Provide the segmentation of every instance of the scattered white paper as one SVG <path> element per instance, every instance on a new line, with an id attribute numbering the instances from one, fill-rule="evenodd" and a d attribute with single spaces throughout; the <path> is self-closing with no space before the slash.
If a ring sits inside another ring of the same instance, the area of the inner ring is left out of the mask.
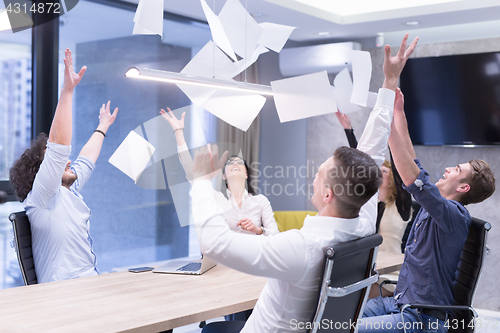
<path id="1" fill-rule="evenodd" d="M 335 112 L 337 108 L 331 86 L 329 82 L 327 72 L 323 71 L 316 73 L 310 74 L 279 80 L 271 82 L 275 102 L 278 114 L 281 122 L 291 121 Z"/>
<path id="2" fill-rule="evenodd" d="M 258 41 L 264 30 L 243 7 L 239 0 L 227 0 L 218 16 L 221 23 L 235 53 L 244 58 L 249 58 L 257 46 Z"/>
<path id="3" fill-rule="evenodd" d="M 240 71 L 236 63 L 233 63 L 219 48 L 214 45 L 212 41 L 209 41 L 191 60 L 180 73 L 203 77 L 212 78 L 215 74 L 215 78 L 222 79 L 230 79 L 239 73 Z M 176 85 L 184 92 L 194 105 L 200 107 L 217 89 L 178 84 Z"/>
<path id="4" fill-rule="evenodd" d="M 242 72 L 256 62 L 258 58 L 261 54 L 269 52 L 269 50 L 265 47 L 261 45 L 258 45 L 257 47 L 250 58 L 243 59 L 236 63 L 238 67 L 238 74 Z"/>
<path id="5" fill-rule="evenodd" d="M 117 168 L 135 181 L 136 183 L 137 181 L 148 164 L 155 150 L 154 146 L 147 141 L 135 132 L 131 131 L 113 154 L 108 161 Z"/>
<path id="6" fill-rule="evenodd" d="M 366 107 L 367 105 L 367 100 L 368 96 L 369 88 L 372 72 L 372 65 L 370 53 L 366 51 L 360 51 L 356 50 L 351 53 L 353 76 L 353 89 L 350 102 L 356 104 Z"/>
<path id="7" fill-rule="evenodd" d="M 341 112 L 346 114 L 355 112 L 360 111 L 366 109 L 359 105 L 353 104 L 351 100 L 354 88 L 349 72 L 347 68 L 338 73 L 334 80 L 334 84 L 333 91 L 335 100 L 338 108 Z M 367 95 L 366 108 L 374 108 L 378 94 L 377 93 L 369 92 L 367 90 Z"/>
<path id="8" fill-rule="evenodd" d="M 350 103 L 350 98 L 352 91 L 352 90 L 348 92 L 342 88 L 333 87 L 333 91 L 334 97 L 337 107 L 339 111 L 345 114 L 347 114 L 355 112 L 362 110 L 362 107 L 358 105 Z"/>
<path id="9" fill-rule="evenodd" d="M 266 23 L 260 23 L 260 26 L 264 29 L 262 34 L 259 40 L 258 39 L 258 44 L 262 45 L 278 53 L 279 53 L 284 46 L 293 31 L 296 27 L 289 26 L 264 22 Z"/>
<path id="10" fill-rule="evenodd" d="M 335 88 L 339 88 L 342 89 L 348 93 L 351 94 L 353 89 L 353 85 L 351 77 L 347 68 L 346 68 L 337 74 L 335 78 L 333 83 L 334 83 Z"/>
<path id="11" fill-rule="evenodd" d="M 219 47 L 230 57 L 235 61 L 237 61 L 237 58 L 231 46 L 231 44 L 223 27 L 219 19 L 209 7 L 205 0 L 200 0 L 201 4 L 209 25 L 214 43 Z"/>
<path id="12" fill-rule="evenodd" d="M 133 20 L 135 23 L 134 27 L 133 34 L 150 34 L 163 36 L 163 7 L 164 3 L 163 0 L 140 0 Z"/>
<path id="13" fill-rule="evenodd" d="M 203 108 L 225 122 L 243 131 L 247 131 L 250 126 L 261 110 L 265 103 L 266 98 L 260 95 L 242 92 L 222 90 L 218 90 L 203 104 Z"/>
<path id="14" fill-rule="evenodd" d="M 373 92 L 369 92 L 368 95 L 367 103 L 366 107 L 373 109 L 376 103 L 378 96 L 378 94 Z"/>
<path id="15" fill-rule="evenodd" d="M 221 50 L 214 46 L 213 42 L 209 41 L 191 60 L 183 69 L 181 73 L 211 78 L 214 77 L 220 79 L 230 79 L 235 76 L 238 71 L 238 66 L 227 57 Z"/>

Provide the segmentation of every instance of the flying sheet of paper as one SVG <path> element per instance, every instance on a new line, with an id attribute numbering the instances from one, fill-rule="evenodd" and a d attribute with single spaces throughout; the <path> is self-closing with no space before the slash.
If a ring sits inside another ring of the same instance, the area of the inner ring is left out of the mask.
<path id="1" fill-rule="evenodd" d="M 135 132 L 131 131 L 113 154 L 108 161 L 117 168 L 135 181 L 136 183 L 137 181 L 148 164 L 155 150 L 154 146 L 152 145 L 142 137 Z"/>
<path id="2" fill-rule="evenodd" d="M 221 48 L 225 53 L 235 61 L 237 61 L 237 58 L 232 48 L 231 44 L 221 23 L 219 19 L 209 7 L 205 0 L 200 0 L 202 7 L 210 27 L 211 32 L 213 40 L 217 46 Z"/>
<path id="3" fill-rule="evenodd" d="M 352 93 L 353 89 L 353 85 L 351 77 L 347 68 L 344 68 L 341 72 L 337 74 L 334 80 L 334 98 L 336 102 L 337 107 L 341 112 L 346 114 L 362 110 L 363 109 L 359 106 L 351 103 L 350 100 Z"/>
<path id="4" fill-rule="evenodd" d="M 351 92 L 353 91 L 348 92 L 345 90 L 341 88 L 333 87 L 333 93 L 334 97 L 338 110 L 345 114 L 353 113 L 354 112 L 360 111 L 363 109 L 361 106 L 354 104 L 353 105 L 350 101 Z"/>
<path id="5" fill-rule="evenodd" d="M 264 29 L 262 34 L 259 40 L 258 39 L 258 44 L 262 45 L 278 53 L 280 52 L 283 47 L 293 31 L 296 27 L 264 22 L 259 25 Z"/>
<path id="6" fill-rule="evenodd" d="M 242 72 L 256 62 L 258 58 L 261 54 L 269 52 L 269 50 L 265 47 L 261 45 L 258 45 L 256 49 L 254 51 L 251 57 L 246 59 L 243 59 L 236 63 L 239 69 L 238 70 L 238 74 Z"/>
<path id="7" fill-rule="evenodd" d="M 353 89 L 350 101 L 355 104 L 362 105 L 360 106 L 366 107 L 367 103 L 369 88 L 372 72 L 372 65 L 370 53 L 366 51 L 362 51 L 354 50 L 351 54 L 353 74 Z"/>
<path id="8" fill-rule="evenodd" d="M 203 108 L 227 123 L 243 131 L 247 131 L 250 126 L 265 104 L 266 98 L 260 95 L 248 93 L 222 90 L 218 90 L 203 104 Z"/>
<path id="9" fill-rule="evenodd" d="M 351 98 L 353 91 L 353 83 L 350 76 L 349 72 L 347 68 L 338 73 L 334 80 L 334 97 L 338 108 L 341 112 L 346 114 L 359 111 L 366 109 L 356 104 L 351 103 Z M 366 107 L 370 110 L 374 107 L 378 94 L 372 92 L 368 92 L 367 97 Z"/>
<path id="10" fill-rule="evenodd" d="M 239 73 L 239 69 L 237 65 L 230 60 L 219 48 L 214 45 L 212 41 L 209 41 L 191 60 L 180 73 L 211 78 L 214 76 L 219 79 L 230 79 Z M 214 93 L 216 89 L 201 87 L 180 84 L 176 84 L 198 108 Z"/>
<path id="11" fill-rule="evenodd" d="M 259 39 L 263 32 L 263 29 L 243 7 L 239 0 L 227 0 L 218 16 L 221 23 L 235 53 L 244 58 L 250 57 L 257 45 Z"/>
<path id="12" fill-rule="evenodd" d="M 378 99 L 378 94 L 373 92 L 369 92 L 368 95 L 367 103 L 366 107 L 372 109 L 373 109 L 376 103 L 377 97 Z"/>
<path id="13" fill-rule="evenodd" d="M 333 83 L 335 87 L 335 88 L 339 88 L 342 89 L 348 93 L 351 94 L 353 89 L 353 85 L 351 77 L 347 68 L 346 68 L 342 70 L 342 71 L 338 73 L 334 79 Z"/>
<path id="14" fill-rule="evenodd" d="M 133 34 L 150 34 L 163 36 L 163 7 L 164 3 L 163 0 L 140 0 L 133 20 L 135 23 L 134 27 Z"/>
<path id="15" fill-rule="evenodd" d="M 327 72 L 323 71 L 321 72 L 299 76 L 271 82 L 275 102 L 278 114 L 281 122 L 291 121 L 335 112 L 337 108 L 331 86 L 329 82 Z"/>

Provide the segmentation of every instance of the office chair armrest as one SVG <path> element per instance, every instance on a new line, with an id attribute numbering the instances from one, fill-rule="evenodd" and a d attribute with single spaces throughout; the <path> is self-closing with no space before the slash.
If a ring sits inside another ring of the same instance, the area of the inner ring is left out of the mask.
<path id="1" fill-rule="evenodd" d="M 382 293 L 382 289 L 383 285 L 388 284 L 397 284 L 398 281 L 390 280 L 386 280 L 381 283 L 380 283 L 379 287 L 379 291 L 380 297 L 383 297 Z"/>
<path id="2" fill-rule="evenodd" d="M 378 271 L 373 271 L 373 275 L 365 279 L 350 285 L 342 287 L 328 287 L 327 296 L 330 297 L 342 297 L 362 289 L 371 285 L 377 282 L 379 277 Z"/>
<path id="3" fill-rule="evenodd" d="M 473 315 L 475 319 L 479 316 L 472 306 L 460 305 L 442 305 L 420 304 L 406 304 L 401 308 L 401 312 L 402 311 L 407 308 L 415 309 L 418 308 L 423 309 L 440 310 L 444 309 L 457 310 L 469 310 Z"/>

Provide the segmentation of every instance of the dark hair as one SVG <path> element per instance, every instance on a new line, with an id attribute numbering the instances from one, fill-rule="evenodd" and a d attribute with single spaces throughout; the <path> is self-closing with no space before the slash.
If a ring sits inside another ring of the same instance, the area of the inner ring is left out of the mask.
<path id="1" fill-rule="evenodd" d="M 478 203 L 483 201 L 489 197 L 494 193 L 495 189 L 495 177 L 487 162 L 480 160 L 472 160 L 468 162 L 471 166 L 471 175 L 463 179 L 462 182 L 469 184 L 470 188 L 468 192 L 464 193 L 460 198 L 460 202 L 465 205 L 473 203 Z"/>
<path id="2" fill-rule="evenodd" d="M 249 168 L 246 161 L 239 156 L 237 155 L 233 155 L 227 159 L 226 163 L 222 169 L 223 176 L 225 173 L 225 169 L 227 165 L 227 162 L 231 160 L 233 158 L 239 158 L 243 160 L 245 168 L 247 173 L 246 186 L 247 192 L 251 195 L 257 195 L 257 193 L 251 184 L 251 176 L 249 172 Z M 223 179 L 222 182 L 221 190 L 225 188 L 228 188 L 227 179 Z M 227 195 L 224 190 L 223 192 L 222 190 L 223 195 L 227 197 Z"/>
<path id="3" fill-rule="evenodd" d="M 326 185 L 330 187 L 335 196 L 336 208 L 339 213 L 344 217 L 357 217 L 360 209 L 377 191 L 382 182 L 382 174 L 380 169 L 372 158 L 367 154 L 355 148 L 343 147 L 336 149 L 333 156 L 334 166 L 328 172 L 325 186 Z"/>
<path id="4" fill-rule="evenodd" d="M 44 158 L 48 136 L 44 133 L 40 133 L 37 138 L 38 139 L 32 141 L 31 145 L 14 164 L 10 170 L 9 180 L 10 178 L 10 185 L 13 189 L 16 195 L 21 202 L 25 200 L 27 196 L 32 189 L 33 183 L 36 175 Z"/>

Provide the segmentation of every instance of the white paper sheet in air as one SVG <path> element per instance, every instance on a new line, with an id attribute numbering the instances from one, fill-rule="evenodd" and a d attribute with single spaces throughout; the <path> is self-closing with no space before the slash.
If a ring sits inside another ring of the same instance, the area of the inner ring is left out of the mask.
<path id="1" fill-rule="evenodd" d="M 131 178 L 136 182 L 148 164 L 155 150 L 154 146 L 147 141 L 135 132 L 131 131 L 113 154 L 108 161 L 117 168 Z"/>
<path id="2" fill-rule="evenodd" d="M 351 57 L 353 73 L 353 88 L 350 100 L 352 104 L 353 103 L 365 107 L 367 106 L 367 102 L 370 82 L 372 73 L 372 65 L 370 53 L 366 51 L 360 51 L 356 50 L 351 52 Z"/>
<path id="3" fill-rule="evenodd" d="M 278 53 L 280 52 L 283 47 L 293 31 L 296 27 L 264 22 L 259 24 L 264 30 L 259 40 L 258 39 L 258 44 L 262 45 Z"/>
<path id="4" fill-rule="evenodd" d="M 211 32 L 213 40 L 217 46 L 221 48 L 225 53 L 235 61 L 237 61 L 237 58 L 233 50 L 229 40 L 223 27 L 219 19 L 209 7 L 205 0 L 200 0 L 202 7 L 210 27 Z"/>
<path id="5" fill-rule="evenodd" d="M 253 53 L 257 45 L 259 39 L 263 32 L 263 29 L 243 7 L 239 0 L 227 0 L 218 16 L 234 52 L 243 58 L 249 58 Z"/>
<path id="6" fill-rule="evenodd" d="M 238 68 L 237 64 L 232 62 L 219 48 L 214 45 L 212 41 L 209 41 L 191 60 L 180 73 L 210 78 L 214 77 L 220 79 L 230 79 L 239 73 L 240 69 Z M 217 89 L 179 84 L 177 85 L 197 107 L 200 107 Z"/>
<path id="7" fill-rule="evenodd" d="M 140 0 L 133 20 L 135 23 L 134 27 L 133 34 L 155 34 L 163 36 L 163 0 Z"/>
<path id="8" fill-rule="evenodd" d="M 242 92 L 222 90 L 218 90 L 203 104 L 203 108 L 227 123 L 243 131 L 247 131 L 250 126 L 265 104 L 266 98 L 260 95 Z"/>
<path id="9" fill-rule="evenodd" d="M 251 57 L 244 59 L 239 60 L 241 61 L 235 62 L 238 67 L 238 74 L 242 72 L 256 62 L 258 58 L 261 54 L 269 52 L 269 50 L 265 47 L 261 45 L 258 45 L 254 51 Z"/>
<path id="10" fill-rule="evenodd" d="M 346 68 L 339 73 L 338 73 L 334 80 L 334 97 L 338 108 L 341 112 L 346 114 L 355 112 L 363 110 L 367 110 L 371 111 L 374 106 L 378 95 L 377 93 L 369 92 L 367 97 L 366 108 L 360 106 L 355 104 L 351 103 L 351 98 L 353 90 L 353 84 L 349 72 L 347 68 Z"/>
<path id="11" fill-rule="evenodd" d="M 342 70 L 342 71 L 338 73 L 334 79 L 333 83 L 335 87 L 335 88 L 339 88 L 342 89 L 350 94 L 351 94 L 353 89 L 353 85 L 351 77 L 349 73 L 348 68 L 346 68 Z"/>
<path id="12" fill-rule="evenodd" d="M 333 87 L 333 91 L 334 97 L 337 107 L 339 111 L 345 114 L 353 113 L 354 112 L 360 111 L 363 109 L 360 105 L 352 104 L 350 101 L 352 90 L 348 91 L 340 87 L 341 88 L 335 87 Z"/>
<path id="13" fill-rule="evenodd" d="M 209 41 L 190 61 L 182 70 L 181 73 L 212 78 L 215 74 L 215 78 L 222 79 L 229 79 L 235 76 L 238 71 L 238 66 L 227 57 L 221 50 L 214 46 L 213 42 Z M 215 59 L 215 65 L 214 62 L 214 57 Z"/>
<path id="14" fill-rule="evenodd" d="M 337 108 L 334 97 L 331 85 L 330 85 L 326 71 L 299 76 L 271 82 L 275 102 L 280 122 L 285 122 L 317 116 L 335 112 Z"/>

